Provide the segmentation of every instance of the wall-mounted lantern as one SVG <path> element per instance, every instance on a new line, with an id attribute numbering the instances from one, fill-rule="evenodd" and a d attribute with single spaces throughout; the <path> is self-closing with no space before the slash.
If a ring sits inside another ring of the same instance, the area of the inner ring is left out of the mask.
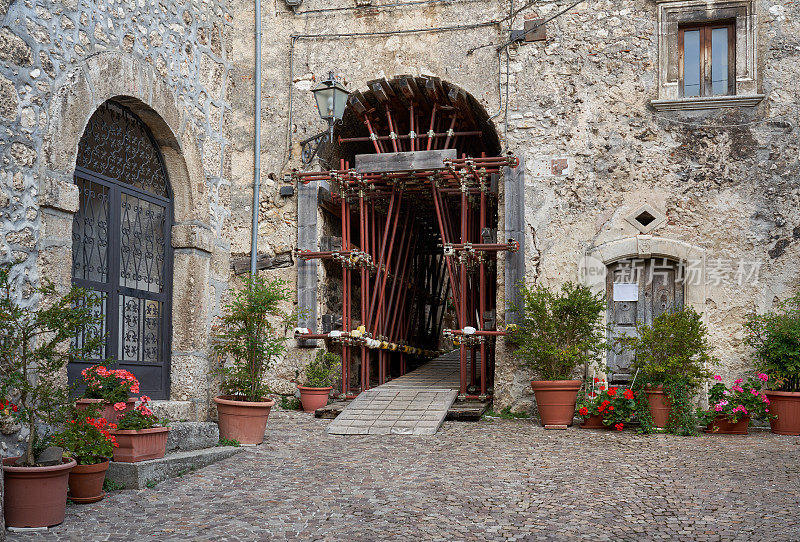
<path id="1" fill-rule="evenodd" d="M 334 72 L 329 72 L 328 79 L 322 81 L 312 90 L 320 117 L 328 123 L 328 130 L 324 131 L 301 142 L 302 150 L 301 158 L 304 164 L 309 164 L 317 154 L 320 144 L 325 141 L 333 142 L 333 130 L 335 123 L 342 120 L 347 104 L 347 100 L 350 93 L 335 77 Z"/>

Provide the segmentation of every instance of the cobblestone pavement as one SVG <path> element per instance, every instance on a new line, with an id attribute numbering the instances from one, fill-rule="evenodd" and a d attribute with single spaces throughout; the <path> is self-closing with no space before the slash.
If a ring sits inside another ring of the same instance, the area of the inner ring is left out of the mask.
<path id="1" fill-rule="evenodd" d="M 293 412 L 276 411 L 270 417 L 265 444 L 207 468 L 159 484 L 152 489 L 113 492 L 104 501 L 91 505 L 68 505 L 66 522 L 46 534 L 9 534 L 9 540 L 139 541 L 144 540 L 309 540 L 363 541 L 382 540 L 591 540 L 598 541 L 683 540 L 800 541 L 800 445 L 797 437 L 783 437 L 759 431 L 748 437 L 706 435 L 692 438 L 572 429 L 546 432 L 527 421 L 446 422 L 435 436 L 328 436 L 323 432 L 328 421 Z"/>

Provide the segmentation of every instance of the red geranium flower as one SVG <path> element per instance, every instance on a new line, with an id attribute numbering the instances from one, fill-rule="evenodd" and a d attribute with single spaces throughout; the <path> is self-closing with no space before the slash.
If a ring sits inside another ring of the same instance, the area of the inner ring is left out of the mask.
<path id="1" fill-rule="evenodd" d="M 634 395 L 632 391 L 633 390 L 627 389 L 623 392 L 623 397 L 626 399 L 633 399 Z"/>
<path id="2" fill-rule="evenodd" d="M 623 423 L 618 423 L 614 426 L 617 431 L 622 431 L 624 427 Z"/>
<path id="3" fill-rule="evenodd" d="M 579 414 L 582 415 L 588 415 L 588 411 L 589 412 L 587 407 L 583 407 L 579 409 Z"/>
<path id="4" fill-rule="evenodd" d="M 615 397 L 618 388 L 616 387 L 612 387 L 608 389 L 608 395 L 612 397 Z"/>

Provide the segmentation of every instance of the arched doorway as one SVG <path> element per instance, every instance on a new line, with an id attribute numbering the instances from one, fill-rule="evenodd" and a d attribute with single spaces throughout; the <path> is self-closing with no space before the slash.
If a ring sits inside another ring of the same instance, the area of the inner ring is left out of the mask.
<path id="1" fill-rule="evenodd" d="M 485 109 L 465 90 L 434 77 L 401 76 L 368 82 L 367 89 L 351 93 L 342 124 L 334 129 L 334 146 L 324 154 L 333 171 L 299 173 L 301 184 L 320 179 L 330 187 L 331 202 L 322 202 L 323 229 L 329 237 L 316 248 L 312 242 L 300 249 L 299 290 L 305 287 L 305 261 L 322 260 L 326 279 L 325 311 L 330 311 L 327 330 L 323 313 L 323 333 L 300 334 L 299 338 L 326 339 L 341 343 L 344 392 L 363 391 L 400 375 L 458 345 L 460 397 L 486 400 L 492 395 L 495 342 L 502 331 L 497 330 L 497 253 L 520 248 L 518 242 L 498 239 L 500 172 L 506 167 L 516 167 L 516 158 L 500 155 L 500 141 Z"/>
<path id="2" fill-rule="evenodd" d="M 80 207 L 73 220 L 72 284 L 105 294 L 105 300 L 101 309 L 105 317 L 104 329 L 94 331 L 107 333 L 106 344 L 92 358 L 71 363 L 68 372 L 70 381 L 77 380 L 83 368 L 107 360 L 133 373 L 139 379 L 141 392 L 155 399 L 169 398 L 171 305 L 172 289 L 172 249 L 170 235 L 173 218 L 172 193 L 162 155 L 149 129 L 139 117 L 119 103 L 111 100 L 101 105 L 91 117 L 79 144 L 74 180 L 79 189 Z"/>

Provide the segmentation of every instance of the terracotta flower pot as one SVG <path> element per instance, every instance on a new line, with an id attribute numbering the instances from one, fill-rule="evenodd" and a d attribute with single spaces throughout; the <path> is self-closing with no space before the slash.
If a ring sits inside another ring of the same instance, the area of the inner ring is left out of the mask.
<path id="1" fill-rule="evenodd" d="M 118 417 L 134 408 L 136 403 L 136 398 L 129 398 L 126 402 L 126 410 L 117 412 L 113 407 L 113 404 L 102 399 L 93 399 L 81 398 L 76 401 L 76 407 L 80 410 L 86 410 L 91 405 L 96 404 L 100 404 L 99 415 L 104 418 L 110 423 L 116 423 Z"/>
<path id="2" fill-rule="evenodd" d="M 800 435 L 800 392 L 765 391 L 765 393 L 770 401 L 769 409 L 771 414 L 777 415 L 777 419 L 770 419 L 771 431 L 776 434 L 787 435 Z"/>
<path id="3" fill-rule="evenodd" d="M 572 425 L 575 409 L 577 394 L 582 384 L 582 380 L 558 380 L 556 381 L 532 381 L 531 385 L 534 392 L 542 425 Z"/>
<path id="4" fill-rule="evenodd" d="M 592 414 L 586 418 L 580 425 L 581 428 L 588 429 L 610 429 L 612 426 L 604 424 L 602 416 L 597 414 Z"/>
<path id="5" fill-rule="evenodd" d="M 150 429 L 132 430 L 114 430 L 110 431 L 116 438 L 118 445 L 114 450 L 113 457 L 114 462 L 136 462 L 164 457 L 168 435 L 171 427 L 155 427 Z"/>
<path id="6" fill-rule="evenodd" d="M 41 467 L 20 467 L 12 466 L 18 457 L 3 458 L 4 490 L 4 510 L 6 527 L 48 527 L 64 522 L 69 473 L 77 465 L 73 459 L 64 459 L 61 465 Z"/>
<path id="7" fill-rule="evenodd" d="M 718 415 L 713 421 L 709 423 L 707 427 L 704 431 L 707 433 L 723 434 L 740 435 L 747 435 L 750 421 L 750 416 L 745 416 L 735 423 L 731 422 L 726 415 Z"/>
<path id="8" fill-rule="evenodd" d="M 645 389 L 651 415 L 653 427 L 661 429 L 666 428 L 671 410 L 671 401 L 664 391 L 662 386 L 660 385 L 655 388 L 649 388 Z"/>
<path id="9" fill-rule="evenodd" d="M 224 439 L 235 440 L 242 444 L 249 445 L 257 445 L 263 442 L 265 427 L 271 408 L 275 405 L 275 401 L 270 399 L 258 402 L 253 402 L 236 400 L 234 396 L 225 395 L 214 398 L 218 411 L 220 438 Z"/>
<path id="10" fill-rule="evenodd" d="M 298 385 L 301 396 L 301 401 L 303 409 L 306 413 L 313 413 L 319 408 L 326 406 L 328 401 L 330 391 L 332 387 L 317 388 Z"/>
<path id="11" fill-rule="evenodd" d="M 68 496 L 70 500 L 76 503 L 90 503 L 99 501 L 106 495 L 103 491 L 103 483 L 105 479 L 105 474 L 109 467 L 109 458 L 99 458 L 103 460 L 99 463 L 84 465 L 76 465 L 69 474 L 69 491 Z"/>

